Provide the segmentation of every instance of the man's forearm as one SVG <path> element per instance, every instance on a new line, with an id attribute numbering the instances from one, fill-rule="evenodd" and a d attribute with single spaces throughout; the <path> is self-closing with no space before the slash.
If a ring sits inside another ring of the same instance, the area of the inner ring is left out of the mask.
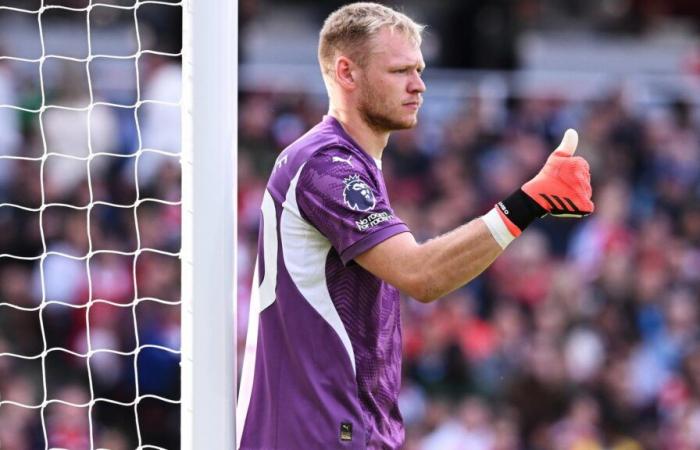
<path id="1" fill-rule="evenodd" d="M 447 233 L 421 244 L 417 243 L 411 233 L 402 233 L 383 242 L 356 258 L 360 265 L 412 297 L 422 302 L 429 302 L 441 297 L 467 283 L 487 268 L 503 250 L 492 234 L 482 218 L 478 218 Z"/>
<path id="2" fill-rule="evenodd" d="M 482 218 L 477 218 L 445 234 L 421 244 L 416 249 L 412 263 L 416 266 L 414 270 L 421 272 L 424 286 L 424 294 L 420 301 L 432 301 L 445 295 L 464 285 L 483 272 L 504 250 L 492 235 Z"/>

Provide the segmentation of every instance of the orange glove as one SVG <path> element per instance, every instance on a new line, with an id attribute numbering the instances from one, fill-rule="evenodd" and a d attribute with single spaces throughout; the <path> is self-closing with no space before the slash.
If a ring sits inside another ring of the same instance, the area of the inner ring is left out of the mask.
<path id="1" fill-rule="evenodd" d="M 592 191 L 590 184 L 589 164 L 582 158 L 574 155 L 578 142 L 578 136 L 575 130 L 568 129 L 560 145 L 548 158 L 544 166 L 536 176 L 507 198 L 500 202 L 487 214 L 483 218 L 487 226 L 498 243 L 504 248 L 533 221 L 548 214 L 558 217 L 583 217 L 593 212 L 594 206 L 591 200 Z"/>
<path id="2" fill-rule="evenodd" d="M 536 176 L 522 186 L 522 190 L 545 210 L 548 214 L 559 217 L 582 217 L 594 212 L 594 205 L 591 199 L 592 191 L 590 183 L 589 165 L 581 156 L 574 156 L 578 142 L 578 135 L 576 131 L 568 128 L 559 147 L 549 156 L 544 166 Z"/>

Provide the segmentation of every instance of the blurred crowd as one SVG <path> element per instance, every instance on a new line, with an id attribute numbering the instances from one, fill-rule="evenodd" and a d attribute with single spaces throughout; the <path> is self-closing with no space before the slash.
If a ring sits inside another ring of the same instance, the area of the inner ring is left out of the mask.
<path id="1" fill-rule="evenodd" d="M 180 391 L 179 357 L 180 341 L 180 189 L 180 64 L 177 58 L 145 54 L 138 59 L 140 96 L 137 100 L 137 76 L 132 69 L 115 85 L 113 68 L 92 66 L 90 90 L 83 69 L 68 61 L 50 60 L 51 74 L 45 82 L 43 106 L 35 64 L 0 59 L 0 104 L 17 108 L 0 107 L 0 403 L 0 446 L 3 450 L 104 448 L 124 450 L 146 445 L 172 449 L 179 448 L 179 407 Z M 89 107 L 91 100 L 118 105 Z M 153 101 L 136 107 L 136 100 Z M 124 61 L 134 67 L 134 59 Z"/>
<path id="2" fill-rule="evenodd" d="M 541 220 L 531 226 L 482 276 L 445 298 L 428 305 L 402 298 L 404 356 L 401 407 L 407 430 L 406 450 L 682 450 L 700 448 L 700 140 L 696 105 L 670 93 L 659 96 L 660 103 L 640 103 L 630 89 L 614 89 L 595 99 L 573 102 L 554 93 L 511 92 L 506 96 L 431 97 L 429 88 L 418 128 L 394 134 L 383 156 L 383 171 L 395 212 L 423 242 L 482 214 L 536 173 L 567 127 L 577 128 L 581 137 L 578 152 L 590 162 L 597 212 L 583 220 Z M 42 107 L 37 64 L 0 60 L 0 103 L 25 109 L 0 108 L 0 436 L 0 449 L 88 448 L 91 434 L 96 448 L 131 449 L 140 444 L 179 449 L 179 406 L 163 400 L 179 400 L 179 355 L 160 349 L 136 347 L 151 344 L 178 351 L 180 345 L 180 260 L 151 250 L 178 253 L 180 248 L 179 107 L 148 102 L 135 109 L 137 80 L 130 59 L 122 67 L 93 59 L 90 88 L 81 64 L 50 59 L 44 61 L 45 104 L 83 108 L 92 100 L 113 103 L 79 111 Z M 276 154 L 320 120 L 328 105 L 323 95 L 242 90 L 239 103 L 238 204 L 239 356 L 244 344 L 262 193 Z M 180 70 L 178 59 L 143 54 L 138 63 L 139 100 L 179 102 Z M 179 35 L 179 22 L 152 5 L 143 5 L 150 25 L 140 30 L 162 45 L 157 50 L 178 52 L 179 43 L 159 38 Z M 253 22 L 258 1 L 242 1 L 242 22 Z M 129 11 L 123 18 L 104 17 L 103 25 L 133 21 Z M 511 66 L 510 47 L 494 66 Z M 461 61 L 466 68 L 484 61 Z M 455 30 L 472 29 L 455 23 Z"/>
<path id="3" fill-rule="evenodd" d="M 448 297 L 428 305 L 404 297 L 402 308 L 404 354 L 401 408 L 407 428 L 406 450 L 512 450 L 519 449 L 588 450 L 685 449 L 700 448 L 700 331 L 698 312 L 700 280 L 700 143 L 694 106 L 671 96 L 662 104 L 638 104 L 628 90 L 615 88 L 597 100 L 573 103 L 555 95 L 513 95 L 500 99 L 467 96 L 446 112 L 454 100 L 428 96 L 417 129 L 394 133 L 383 155 L 383 171 L 393 207 L 419 240 L 428 240 L 482 214 L 536 173 L 569 126 L 577 129 L 581 137 L 578 153 L 590 162 L 597 212 L 585 219 L 544 219 L 531 226 L 482 276 Z M 241 94 L 239 134 L 239 221 L 240 343 L 242 349 L 247 314 L 246 305 L 257 238 L 258 210 L 262 191 L 277 153 L 322 118 L 326 100 L 316 96 L 251 92 Z M 432 120 L 430 111 L 441 111 L 444 120 Z"/>

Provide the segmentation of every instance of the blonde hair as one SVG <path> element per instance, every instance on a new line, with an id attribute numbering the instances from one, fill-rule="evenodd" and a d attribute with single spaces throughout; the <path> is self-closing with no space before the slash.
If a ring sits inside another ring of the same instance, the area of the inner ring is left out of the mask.
<path id="1" fill-rule="evenodd" d="M 320 32 L 318 55 L 319 63 L 324 77 L 332 72 L 334 59 L 340 51 L 358 64 L 365 65 L 369 52 L 367 47 L 370 40 L 378 34 L 382 28 L 388 27 L 392 32 L 396 31 L 404 33 L 418 45 L 421 45 L 421 34 L 425 26 L 418 24 L 405 14 L 380 4 L 368 2 L 358 2 L 341 7 L 328 16 Z"/>

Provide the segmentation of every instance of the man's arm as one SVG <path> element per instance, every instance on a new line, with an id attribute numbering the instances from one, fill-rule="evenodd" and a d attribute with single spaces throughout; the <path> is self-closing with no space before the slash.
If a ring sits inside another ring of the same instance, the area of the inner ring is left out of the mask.
<path id="1" fill-rule="evenodd" d="M 487 268 L 504 249 L 497 243 L 483 220 L 478 218 L 447 233 L 422 244 L 418 244 L 411 233 L 401 233 L 388 239 L 355 258 L 358 264 L 376 276 L 391 284 L 412 297 L 422 302 L 430 302 L 443 296 L 469 282 Z"/>
<path id="2" fill-rule="evenodd" d="M 437 299 L 467 283 L 486 269 L 514 238 L 518 236 L 534 219 L 548 214 L 566 217 L 582 217 L 593 212 L 588 164 L 582 158 L 573 156 L 579 139 L 574 130 L 568 130 L 558 148 L 551 154 L 540 173 L 512 195 L 498 204 L 486 215 L 470 222 L 446 234 L 419 245 L 410 233 L 402 233 L 394 236 L 355 257 L 356 262 L 371 273 L 396 287 L 421 302 L 429 302 Z"/>

